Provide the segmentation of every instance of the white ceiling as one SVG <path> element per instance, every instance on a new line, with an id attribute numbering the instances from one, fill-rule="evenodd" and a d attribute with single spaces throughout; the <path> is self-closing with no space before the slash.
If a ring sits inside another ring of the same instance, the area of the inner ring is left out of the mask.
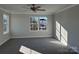
<path id="1" fill-rule="evenodd" d="M 31 6 L 32 5 L 22 4 L 0 4 L 0 9 L 6 10 L 7 11 L 13 14 L 52 14 L 57 12 L 65 8 L 69 8 L 68 7 L 72 5 L 70 4 L 37 4 L 37 6 L 41 6 L 42 9 L 46 9 L 46 11 L 37 11 L 36 13 L 32 11 L 29 9 Z"/>

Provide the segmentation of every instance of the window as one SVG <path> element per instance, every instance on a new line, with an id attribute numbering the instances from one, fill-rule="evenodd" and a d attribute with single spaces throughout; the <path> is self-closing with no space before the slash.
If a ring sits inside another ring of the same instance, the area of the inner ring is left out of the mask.
<path id="1" fill-rule="evenodd" d="M 39 20 L 39 30 L 46 30 L 47 26 L 47 17 L 40 17 Z"/>
<path id="2" fill-rule="evenodd" d="M 3 14 L 3 34 L 7 34 L 9 31 L 9 15 Z"/>
<path id="3" fill-rule="evenodd" d="M 38 25 L 39 27 L 38 21 L 38 17 L 31 17 L 30 24 L 31 28 L 29 29 L 34 30 L 38 30 Z"/>
<path id="4" fill-rule="evenodd" d="M 59 41 L 60 39 L 60 23 L 56 21 L 56 35 L 58 39 Z"/>
<path id="5" fill-rule="evenodd" d="M 57 21 L 56 22 L 56 35 L 58 39 L 59 40 L 65 45 L 67 46 L 68 34 L 66 29 Z"/>
<path id="6" fill-rule="evenodd" d="M 0 19 L 0 33 L 1 33 L 3 29 L 2 28 L 2 21 Z"/>
<path id="7" fill-rule="evenodd" d="M 67 38 L 67 32 L 63 26 L 61 26 L 61 42 L 65 44 L 66 46 L 67 44 L 67 40 L 68 36 Z"/>
<path id="8" fill-rule="evenodd" d="M 45 17 L 40 17 L 32 16 L 30 20 L 30 29 L 35 31 L 38 30 L 46 30 L 47 28 L 47 17 L 43 16 Z"/>

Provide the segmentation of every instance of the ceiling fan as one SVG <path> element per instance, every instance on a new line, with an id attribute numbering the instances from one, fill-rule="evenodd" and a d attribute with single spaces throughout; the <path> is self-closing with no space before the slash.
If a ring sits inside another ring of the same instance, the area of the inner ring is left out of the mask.
<path id="1" fill-rule="evenodd" d="M 36 6 L 36 4 L 31 4 L 29 9 L 33 11 L 33 12 L 42 11 L 46 11 L 46 10 L 41 8 L 41 6 Z M 29 6 L 29 5 L 28 4 L 28 6 Z"/>

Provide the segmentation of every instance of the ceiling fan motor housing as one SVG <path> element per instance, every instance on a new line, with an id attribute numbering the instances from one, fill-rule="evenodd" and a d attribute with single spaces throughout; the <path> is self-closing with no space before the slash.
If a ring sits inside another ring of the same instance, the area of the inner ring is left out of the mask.
<path id="1" fill-rule="evenodd" d="M 35 7 L 31 7 L 31 10 L 36 11 L 36 8 Z"/>

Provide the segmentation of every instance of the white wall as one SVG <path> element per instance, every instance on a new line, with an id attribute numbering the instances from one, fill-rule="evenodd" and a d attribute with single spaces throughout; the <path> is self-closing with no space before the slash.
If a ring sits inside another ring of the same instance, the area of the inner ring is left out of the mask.
<path id="1" fill-rule="evenodd" d="M 10 39 L 10 33 L 4 35 L 3 32 L 0 32 L 0 45 L 1 45 L 5 42 Z M 3 18 L 3 14 L 8 14 L 9 16 L 9 14 L 1 10 L 0 11 L 0 18 L 1 24 L 3 20 L 2 16 Z"/>
<path id="2" fill-rule="evenodd" d="M 78 52 L 79 50 L 79 5 L 74 7 L 64 11 L 56 14 L 55 17 L 55 21 L 57 21 L 67 30 L 68 34 L 68 43 L 67 41 L 68 45 L 69 46 L 74 47 L 75 50 L 77 47 Z M 55 25 L 55 24 L 54 23 L 54 25 Z M 55 30 L 54 31 L 55 33 Z"/>
<path id="3" fill-rule="evenodd" d="M 24 38 L 31 37 L 52 37 L 53 35 L 53 27 L 54 25 L 53 20 L 53 16 L 51 15 L 37 15 L 38 16 L 47 16 L 48 18 L 48 24 L 47 28 L 48 26 L 47 31 L 30 31 L 30 17 L 32 16 L 36 16 L 36 15 L 32 15 L 20 14 L 12 14 L 11 17 L 11 36 L 14 38 L 22 38 L 26 37 Z"/>

